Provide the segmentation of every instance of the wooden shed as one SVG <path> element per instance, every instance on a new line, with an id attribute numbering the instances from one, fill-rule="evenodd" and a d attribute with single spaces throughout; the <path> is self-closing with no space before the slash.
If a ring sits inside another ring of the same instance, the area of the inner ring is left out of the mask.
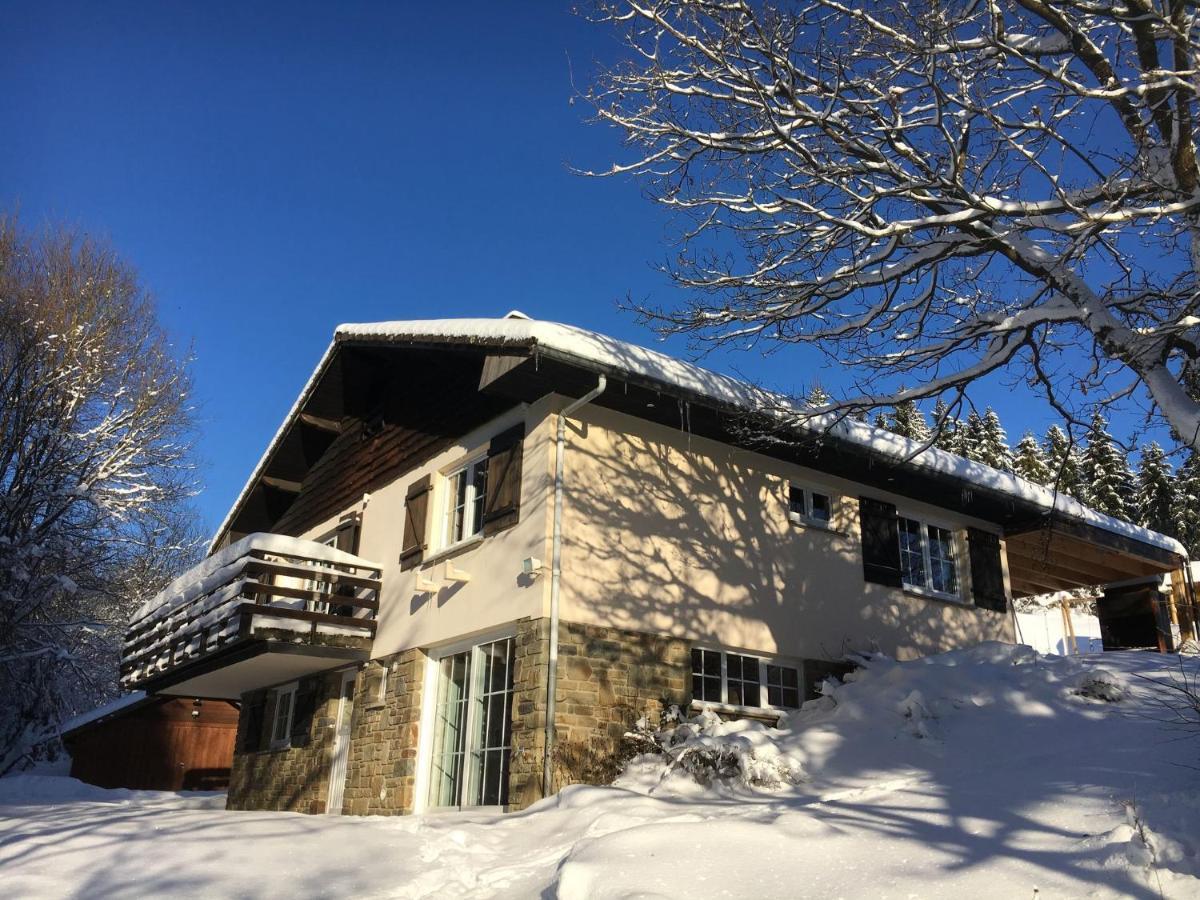
<path id="1" fill-rule="evenodd" d="M 61 737 L 72 759 L 71 776 L 99 787 L 160 790 L 222 790 L 228 787 L 239 714 L 238 705 L 229 701 L 149 695 L 136 692 L 66 723 Z"/>
<path id="2" fill-rule="evenodd" d="M 1154 576 L 1107 586 L 1097 602 L 1097 611 L 1105 650 L 1136 649 L 1156 649 L 1161 652 L 1176 652 L 1184 642 L 1197 640 L 1197 599 L 1195 586 L 1200 579 L 1200 562 L 1191 562 L 1187 569 L 1181 569 L 1164 576 Z"/>

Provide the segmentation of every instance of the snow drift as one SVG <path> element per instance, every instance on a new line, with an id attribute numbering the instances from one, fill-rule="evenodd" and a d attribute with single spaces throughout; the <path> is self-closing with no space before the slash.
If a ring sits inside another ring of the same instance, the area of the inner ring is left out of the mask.
<path id="1" fill-rule="evenodd" d="M 1195 678 L 1200 661 L 1152 654 L 1111 654 L 1080 658 L 1041 656 L 1027 647 L 987 644 L 918 661 L 898 662 L 878 656 L 776 728 L 701 715 L 677 727 L 655 728 L 672 749 L 700 746 L 733 764 L 698 780 L 672 753 L 640 755 L 612 787 L 573 786 L 521 813 L 461 812 L 397 818 L 318 817 L 191 808 L 192 798 L 99 791 L 66 779 L 0 780 L 0 864 L 7 893 L 24 897 L 141 895 L 275 897 L 313 896 L 630 898 L 635 897 L 919 897 L 923 898 L 1200 897 L 1200 780 L 1196 736 L 1165 728 L 1160 684 L 1182 670 Z"/>

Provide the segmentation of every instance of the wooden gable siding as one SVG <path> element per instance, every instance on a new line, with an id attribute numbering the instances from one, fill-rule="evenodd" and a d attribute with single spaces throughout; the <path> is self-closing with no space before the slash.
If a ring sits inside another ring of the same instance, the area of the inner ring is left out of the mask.
<path id="1" fill-rule="evenodd" d="M 270 529 L 281 534 L 298 535 L 348 508 L 365 494 L 384 486 L 424 463 L 477 426 L 513 407 L 513 401 L 478 392 L 481 358 L 443 358 L 429 361 L 423 372 L 410 365 L 389 373 L 388 386 L 372 411 L 369 407 L 358 417 L 344 419 L 342 431 L 303 479 L 301 489 Z M 373 395 L 381 391 L 378 383 L 370 388 Z"/>

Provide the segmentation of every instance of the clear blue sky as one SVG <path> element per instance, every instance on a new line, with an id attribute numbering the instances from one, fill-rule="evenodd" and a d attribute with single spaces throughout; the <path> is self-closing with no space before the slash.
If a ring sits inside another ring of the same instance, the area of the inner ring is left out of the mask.
<path id="1" fill-rule="evenodd" d="M 667 254 L 668 222 L 630 180 L 589 180 L 569 173 L 568 165 L 604 167 L 621 153 L 616 133 L 586 123 L 587 108 L 572 102 L 571 68 L 582 85 L 594 64 L 618 51 L 614 36 L 554 3 L 336 3 L 7 3 L 0 16 L 0 205 L 17 206 L 27 227 L 61 219 L 108 238 L 153 289 L 175 340 L 194 349 L 205 490 L 198 503 L 209 529 L 219 522 L 340 322 L 448 316 L 498 316 L 512 308 L 646 343 L 655 339 L 616 306 L 628 294 L 669 304 L 678 292 L 651 268 Z M 744 355 L 710 357 L 706 364 L 791 390 L 818 380 L 836 388 L 842 379 L 817 370 L 817 356 L 798 350 L 766 359 Z M 1042 429 L 1047 419 L 1004 391 L 989 390 L 977 399 L 997 405 L 1014 442 L 1026 425 Z"/>

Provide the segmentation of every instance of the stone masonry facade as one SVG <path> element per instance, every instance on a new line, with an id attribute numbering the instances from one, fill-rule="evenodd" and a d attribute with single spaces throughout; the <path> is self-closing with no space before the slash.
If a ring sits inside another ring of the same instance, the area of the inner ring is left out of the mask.
<path id="1" fill-rule="evenodd" d="M 656 722 L 666 705 L 687 703 L 690 697 L 690 646 L 683 640 L 627 630 L 562 622 L 560 626 L 556 715 L 556 745 L 553 760 L 553 790 L 572 783 L 605 781 L 611 778 L 620 755 L 622 738 L 642 716 Z M 546 698 L 545 694 L 549 621 L 540 619 L 518 623 L 513 709 L 513 758 L 510 776 L 510 806 L 517 810 L 541 798 Z"/>
<path id="2" fill-rule="evenodd" d="M 283 749 L 244 749 L 248 746 L 267 747 L 274 718 L 274 704 L 270 688 L 243 694 L 227 801 L 227 809 L 284 810 L 317 814 L 325 812 L 329 783 L 330 762 L 338 705 L 338 692 L 341 682 L 341 673 L 329 673 L 303 680 L 301 688 L 315 691 L 313 711 L 309 723 L 294 723 L 291 746 Z M 246 712 L 260 702 L 263 713 L 260 717 L 249 716 Z M 247 735 L 248 728 L 255 728 L 255 735 Z"/>
<path id="3" fill-rule="evenodd" d="M 354 717 L 343 809 L 343 813 L 359 815 L 393 815 L 411 812 L 413 808 L 426 653 L 413 649 L 372 662 L 366 671 L 381 663 L 386 668 L 386 677 L 382 679 L 383 691 L 379 693 L 380 681 L 370 677 L 360 677 L 356 690 Z"/>
<path id="4" fill-rule="evenodd" d="M 689 648 L 687 641 L 639 632 L 564 622 L 560 624 L 555 754 L 553 760 L 554 790 L 571 783 L 603 781 L 614 773 L 624 735 L 643 715 L 655 722 L 666 704 L 686 704 L 690 690 Z M 414 810 L 423 686 L 427 655 L 417 648 L 370 662 L 357 674 L 343 812 L 357 815 L 407 813 Z M 341 672 L 333 672 L 303 680 L 299 689 L 315 691 L 311 722 L 293 725 L 293 746 L 288 749 L 244 751 L 243 731 L 250 719 L 244 711 L 266 697 L 259 729 L 269 729 L 273 716 L 269 690 L 245 694 L 228 800 L 229 809 L 271 809 L 324 813 L 335 733 Z M 542 797 L 542 785 L 549 623 L 545 618 L 517 621 L 514 659 L 509 807 L 521 809 Z"/>

